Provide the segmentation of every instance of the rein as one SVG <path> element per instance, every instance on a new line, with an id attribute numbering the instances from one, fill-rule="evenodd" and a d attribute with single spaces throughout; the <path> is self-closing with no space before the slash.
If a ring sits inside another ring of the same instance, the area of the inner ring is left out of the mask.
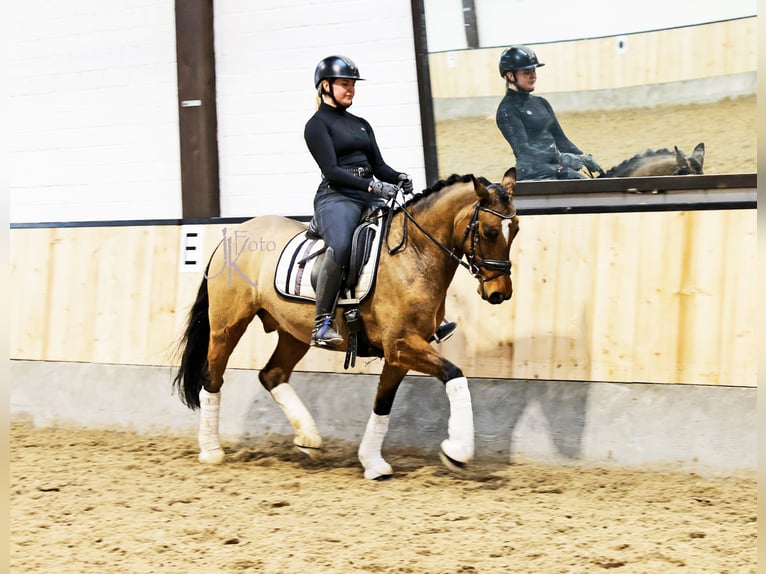
<path id="1" fill-rule="evenodd" d="M 404 205 L 394 200 L 401 209 L 404 215 L 401 241 L 393 248 L 389 245 L 388 236 L 393 216 L 393 209 L 389 210 L 388 219 L 386 226 L 385 244 L 390 256 L 405 250 L 408 237 L 408 220 L 412 222 L 428 239 L 442 250 L 454 261 L 465 268 L 482 284 L 504 275 L 511 275 L 511 261 L 481 258 L 477 260 L 477 253 L 480 257 L 480 245 L 478 237 L 478 216 L 481 211 L 497 216 L 501 219 L 512 219 L 516 214 L 515 207 L 511 214 L 506 215 L 483 206 L 477 201 L 474 207 L 470 222 L 466 227 L 461 244 L 465 242 L 470 237 L 470 249 L 466 255 L 468 262 L 464 261 L 461 255 L 457 255 L 454 248 L 450 249 L 436 238 L 418 223 Z M 483 278 L 479 275 L 481 268 L 486 268 L 498 272 L 490 278 Z"/>

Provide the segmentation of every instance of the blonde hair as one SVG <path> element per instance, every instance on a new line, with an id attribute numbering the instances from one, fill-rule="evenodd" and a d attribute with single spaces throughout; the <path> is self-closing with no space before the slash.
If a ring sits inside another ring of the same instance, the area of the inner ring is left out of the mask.
<path id="1" fill-rule="evenodd" d="M 328 81 L 328 88 L 332 91 L 332 85 L 330 81 L 326 79 L 322 79 L 317 86 L 316 106 L 318 110 L 323 102 L 323 95 L 330 92 L 324 92 L 322 88 L 323 81 Z"/>

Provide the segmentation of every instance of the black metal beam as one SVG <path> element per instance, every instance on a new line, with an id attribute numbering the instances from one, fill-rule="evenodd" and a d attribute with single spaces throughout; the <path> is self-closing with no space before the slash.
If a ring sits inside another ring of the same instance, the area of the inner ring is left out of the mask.
<path id="1" fill-rule="evenodd" d="M 411 5 L 415 54 L 422 136 L 426 179 L 426 185 L 430 185 L 438 180 L 439 176 L 435 129 L 435 124 L 429 67 L 424 0 L 411 0 Z"/>
<path id="2" fill-rule="evenodd" d="M 517 182 L 514 192 L 514 196 L 535 195 L 560 195 L 626 192 L 661 192 L 685 190 L 703 190 L 737 188 L 755 188 L 757 184 L 757 173 L 741 173 L 735 174 L 693 175 L 650 177 L 616 178 L 602 178 L 575 180 L 557 180 L 525 181 Z"/>
<path id="3" fill-rule="evenodd" d="M 756 173 L 741 174 L 626 178 L 609 178 L 589 180 L 543 181 L 518 182 L 514 192 L 514 201 L 519 215 L 546 214 L 669 211 L 719 210 L 734 209 L 757 209 Z"/>
<path id="4" fill-rule="evenodd" d="M 182 213 L 184 218 L 216 217 L 220 214 L 219 168 L 217 136 L 216 90 L 213 22 L 213 0 L 175 0 L 176 40 L 179 111 L 179 124 L 182 201 Z"/>
<path id="5" fill-rule="evenodd" d="M 463 14 L 465 34 L 468 48 L 473 49 L 479 48 L 479 37 L 475 6 L 474 0 L 463 0 Z"/>

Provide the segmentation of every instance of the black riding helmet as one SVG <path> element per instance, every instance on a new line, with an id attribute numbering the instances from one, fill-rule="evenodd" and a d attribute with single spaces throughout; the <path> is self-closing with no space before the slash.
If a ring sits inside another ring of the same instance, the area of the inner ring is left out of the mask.
<path id="1" fill-rule="evenodd" d="M 508 71 L 526 70 L 544 66 L 544 63 L 540 63 L 534 51 L 527 47 L 522 45 L 515 45 L 504 50 L 499 59 L 499 70 L 501 77 L 505 78 Z"/>
<path id="2" fill-rule="evenodd" d="M 319 87 L 322 80 L 328 79 L 331 85 L 335 79 L 342 79 L 364 80 L 359 76 L 359 71 L 355 63 L 347 57 L 334 55 L 327 57 L 320 61 L 315 70 L 314 79 L 315 87 L 320 91 L 320 97 L 324 89 Z M 331 89 L 328 94 L 338 108 L 346 108 L 338 103 Z"/>
<path id="3" fill-rule="evenodd" d="M 349 58 L 342 56 L 329 56 L 320 61 L 315 70 L 314 77 L 315 88 L 318 88 L 321 81 L 325 79 L 331 80 L 341 78 L 360 80 L 365 80 L 360 77 L 359 71 L 355 63 Z"/>

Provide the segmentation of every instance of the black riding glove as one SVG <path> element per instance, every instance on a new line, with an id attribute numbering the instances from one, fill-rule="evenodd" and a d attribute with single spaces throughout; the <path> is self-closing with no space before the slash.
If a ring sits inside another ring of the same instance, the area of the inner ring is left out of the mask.
<path id="1" fill-rule="evenodd" d="M 370 189 L 372 194 L 377 197 L 387 200 L 394 198 L 397 194 L 399 188 L 395 185 L 388 183 L 380 181 L 373 181 L 370 185 Z"/>
<path id="2" fill-rule="evenodd" d="M 567 153 L 561 153 L 559 157 L 559 164 L 565 168 L 569 168 L 575 171 L 579 171 L 583 167 L 584 163 L 582 157 L 575 154 Z"/>
<path id="3" fill-rule="evenodd" d="M 413 182 L 410 176 L 404 173 L 400 173 L 398 177 L 398 183 L 402 190 L 405 195 L 412 194 L 414 190 L 413 186 Z"/>
<path id="4" fill-rule="evenodd" d="M 585 167 L 592 172 L 596 172 L 602 175 L 604 174 L 604 171 L 595 160 L 591 154 L 586 154 L 582 156 L 582 160 Z"/>

